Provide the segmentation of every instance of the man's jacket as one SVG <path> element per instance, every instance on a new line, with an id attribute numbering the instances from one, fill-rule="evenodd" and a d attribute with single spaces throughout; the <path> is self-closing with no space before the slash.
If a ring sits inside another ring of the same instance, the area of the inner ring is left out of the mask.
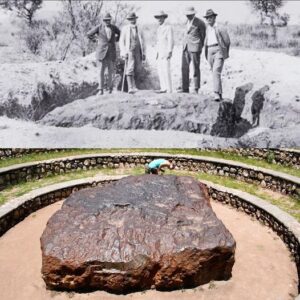
<path id="1" fill-rule="evenodd" d="M 157 41 L 156 50 L 159 58 L 163 59 L 168 57 L 168 54 L 173 51 L 174 43 L 173 31 L 171 26 L 167 24 L 164 23 L 158 27 L 157 34 Z"/>
<path id="2" fill-rule="evenodd" d="M 101 23 L 92 29 L 87 33 L 87 35 L 90 39 L 94 38 L 95 35 L 97 35 L 98 43 L 96 50 L 96 59 L 100 61 L 104 59 L 107 53 L 107 51 L 110 51 L 109 56 L 113 61 L 116 60 L 116 42 L 119 41 L 120 35 L 120 30 L 115 25 L 111 25 L 111 36 L 109 40 L 105 29 L 105 24 Z"/>
<path id="3" fill-rule="evenodd" d="M 229 57 L 230 42 L 230 38 L 226 29 L 221 27 L 219 25 L 215 27 L 217 41 L 223 58 L 226 59 Z M 205 40 L 205 56 L 207 60 L 208 51 L 207 42 L 207 37 Z"/>
<path id="4" fill-rule="evenodd" d="M 186 49 L 191 52 L 201 52 L 204 45 L 204 43 L 206 35 L 206 26 L 204 22 L 200 19 L 196 17 L 194 17 L 194 18 L 191 25 L 188 30 L 186 29 L 183 42 L 183 47 L 185 51 Z"/>
<path id="5" fill-rule="evenodd" d="M 123 27 L 121 31 L 120 44 L 119 42 L 121 56 L 124 56 L 129 53 L 130 49 L 130 40 L 131 28 L 130 30 L 131 25 L 129 24 Z M 138 37 L 141 48 L 141 56 L 146 55 L 146 47 L 143 33 L 139 26 L 138 29 Z"/>

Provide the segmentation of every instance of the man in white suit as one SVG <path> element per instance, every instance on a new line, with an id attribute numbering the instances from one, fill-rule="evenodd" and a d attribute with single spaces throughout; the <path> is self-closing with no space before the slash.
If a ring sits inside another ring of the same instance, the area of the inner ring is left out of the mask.
<path id="1" fill-rule="evenodd" d="M 171 26 L 166 24 L 165 21 L 168 16 L 164 11 L 160 11 L 159 13 L 154 16 L 158 20 L 159 26 L 157 33 L 157 57 L 156 55 L 157 61 L 158 71 L 160 83 L 160 89 L 157 93 L 167 93 L 165 92 L 172 93 L 172 82 L 171 77 L 170 62 L 174 45 L 173 31 Z"/>
<path id="2" fill-rule="evenodd" d="M 132 94 L 137 91 L 135 83 L 135 78 L 138 74 L 138 72 L 142 65 L 142 61 L 146 60 L 145 49 L 145 44 L 143 34 L 141 30 L 136 23 L 137 17 L 135 13 L 131 13 L 127 18 L 129 20 L 130 24 L 124 26 L 121 31 L 121 35 L 119 43 L 120 47 L 120 53 L 123 59 L 125 59 L 125 64 L 126 66 L 125 73 L 127 77 L 128 89 L 128 93 Z"/>

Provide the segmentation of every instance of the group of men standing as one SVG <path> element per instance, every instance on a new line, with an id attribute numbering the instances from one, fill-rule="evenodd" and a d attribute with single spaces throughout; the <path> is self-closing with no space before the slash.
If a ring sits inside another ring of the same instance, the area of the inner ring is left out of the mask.
<path id="1" fill-rule="evenodd" d="M 193 83 L 194 88 L 193 93 L 199 93 L 201 79 L 200 66 L 200 59 L 203 48 L 205 49 L 205 56 L 212 70 L 213 78 L 214 99 L 218 101 L 222 100 L 222 92 L 221 73 L 223 68 L 224 62 L 229 56 L 230 39 L 227 31 L 216 23 L 217 14 L 213 10 L 209 9 L 204 17 L 207 21 L 207 25 L 200 19 L 196 17 L 196 12 L 193 7 L 189 7 L 184 11 L 187 19 L 183 42 L 181 69 L 181 87 L 176 92 L 186 93 L 190 93 L 190 81 L 189 77 L 191 64 L 193 71 Z M 102 23 L 88 32 L 88 37 L 92 39 L 97 35 L 98 37 L 98 45 L 96 53 L 96 57 L 100 67 L 100 73 L 99 94 L 103 95 L 104 85 L 104 74 L 106 67 L 108 70 L 108 89 L 111 94 L 113 86 L 112 77 L 114 72 L 116 59 L 116 42 L 119 41 L 120 51 L 120 55 L 125 61 L 125 73 L 128 85 L 128 91 L 131 95 L 137 91 L 135 81 L 135 77 L 139 75 L 139 70 L 142 66 L 142 61 L 145 61 L 146 57 L 145 39 L 141 28 L 137 26 L 137 17 L 135 13 L 131 13 L 127 18 L 130 24 L 124 26 L 121 32 L 116 26 L 111 24 L 111 17 L 109 13 L 104 16 Z M 165 12 L 161 11 L 153 16 L 158 20 L 159 26 L 157 32 L 157 39 L 156 54 L 158 72 L 160 83 L 160 89 L 157 93 L 170 93 L 173 91 L 171 75 L 171 58 L 173 54 L 174 42 L 174 35 L 172 26 L 165 23 L 168 16 Z"/>

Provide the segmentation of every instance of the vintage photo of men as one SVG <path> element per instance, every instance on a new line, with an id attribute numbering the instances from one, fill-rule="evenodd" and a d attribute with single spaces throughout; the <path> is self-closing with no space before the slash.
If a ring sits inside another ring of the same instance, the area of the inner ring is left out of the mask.
<path id="1" fill-rule="evenodd" d="M 247 0 L 234 2 L 226 1 L 142 1 L 76 1 L 72 0 L 56 1 L 29 0 L 19 5 L 8 0 L 1 0 L 1 33 L 2 39 L 0 69 L 0 137 L 6 146 L 18 146 L 25 142 L 32 147 L 49 146 L 92 147 L 96 146 L 155 145 L 157 140 L 164 146 L 219 147 L 296 147 L 300 144 L 299 129 L 299 101 L 300 93 L 298 81 L 300 68 L 299 55 L 299 17 L 296 13 L 299 3 L 292 1 L 277 1 Z"/>

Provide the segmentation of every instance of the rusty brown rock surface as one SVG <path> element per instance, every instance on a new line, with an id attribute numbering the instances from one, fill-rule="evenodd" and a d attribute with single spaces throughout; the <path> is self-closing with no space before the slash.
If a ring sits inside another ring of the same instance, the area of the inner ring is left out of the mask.
<path id="1" fill-rule="evenodd" d="M 144 175 L 127 177 L 104 187 L 86 189 L 75 193 L 66 199 L 61 209 L 50 218 L 41 238 L 42 260 L 42 276 L 48 288 L 62 290 L 90 290 L 99 289 L 117 293 L 126 293 L 155 287 L 160 290 L 168 290 L 193 287 L 215 280 L 226 280 L 230 278 L 234 262 L 235 242 L 231 234 L 216 216 L 211 207 L 206 187 L 191 177 Z"/>

